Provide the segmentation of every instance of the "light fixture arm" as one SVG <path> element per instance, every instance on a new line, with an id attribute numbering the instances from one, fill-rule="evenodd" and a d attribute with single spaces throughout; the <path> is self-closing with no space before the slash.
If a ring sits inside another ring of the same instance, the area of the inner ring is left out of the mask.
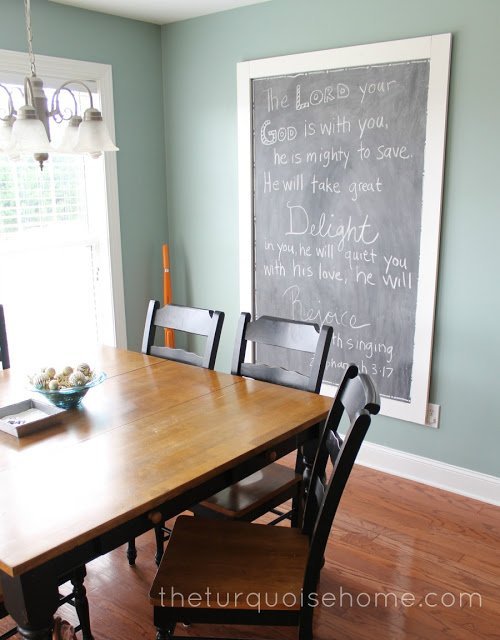
<path id="1" fill-rule="evenodd" d="M 93 99 L 91 90 L 86 83 L 80 80 L 70 80 L 65 82 L 54 92 L 51 103 L 51 108 L 49 116 L 54 118 L 55 121 L 59 123 L 64 120 L 68 120 L 72 117 L 78 115 L 77 111 L 78 111 L 77 101 L 73 92 L 69 87 L 69 85 L 77 84 L 85 88 L 88 94 L 90 103 L 90 108 L 93 108 Z M 74 107 L 74 113 L 67 117 L 65 117 L 61 111 L 59 99 L 60 94 L 63 90 L 67 91 L 73 99 Z"/>
<path id="2" fill-rule="evenodd" d="M 11 121 L 16 112 L 15 111 L 12 96 L 10 91 L 4 85 L 0 83 L 0 88 L 4 90 L 7 94 L 7 97 L 8 111 L 7 115 L 3 117 L 0 117 L 0 120 L 7 122 L 7 121 Z"/>
<path id="3" fill-rule="evenodd" d="M 32 82 L 30 77 L 24 77 L 24 97 L 26 105 L 34 105 L 34 94 Z"/>

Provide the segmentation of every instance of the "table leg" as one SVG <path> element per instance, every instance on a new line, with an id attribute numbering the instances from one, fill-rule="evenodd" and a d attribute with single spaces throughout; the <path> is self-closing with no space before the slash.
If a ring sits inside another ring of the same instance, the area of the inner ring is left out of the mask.
<path id="1" fill-rule="evenodd" d="M 136 547 L 135 540 L 134 538 L 129 540 L 127 547 L 127 557 L 128 561 L 131 566 L 135 565 L 135 561 L 137 556 L 137 552 Z"/>
<path id="2" fill-rule="evenodd" d="M 53 616 L 58 607 L 59 598 L 57 580 L 47 575 L 34 572 L 29 573 L 13 578 L 4 574 L 0 575 L 4 597 L 5 607 L 14 620 L 18 627 L 18 634 L 25 640 L 52 640 Z"/>

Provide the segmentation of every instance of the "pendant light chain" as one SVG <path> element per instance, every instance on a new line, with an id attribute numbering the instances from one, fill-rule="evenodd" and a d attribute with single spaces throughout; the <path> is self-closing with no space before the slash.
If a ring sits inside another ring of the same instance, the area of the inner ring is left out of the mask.
<path id="1" fill-rule="evenodd" d="M 35 56 L 34 56 L 32 43 L 33 35 L 31 25 L 31 0 L 24 0 L 25 19 L 26 27 L 26 33 L 28 45 L 28 51 L 31 69 L 32 76 L 36 76 L 36 71 Z"/>

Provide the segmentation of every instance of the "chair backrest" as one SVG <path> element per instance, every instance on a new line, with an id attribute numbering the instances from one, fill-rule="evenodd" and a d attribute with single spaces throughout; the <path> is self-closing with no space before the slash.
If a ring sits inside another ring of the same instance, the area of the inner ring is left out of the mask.
<path id="1" fill-rule="evenodd" d="M 6 369 L 10 368 L 10 362 L 8 345 L 6 329 L 4 312 L 3 305 L 0 305 L 0 363 L 2 364 L 2 368 Z"/>
<path id="2" fill-rule="evenodd" d="M 310 538 L 310 552 L 304 582 L 304 594 L 313 591 L 316 587 L 326 545 L 337 509 L 360 447 L 370 425 L 372 415 L 377 414 L 380 409 L 380 400 L 371 378 L 365 374 L 359 374 L 356 365 L 349 365 L 344 375 L 326 421 L 313 466 L 306 502 L 302 529 Z M 343 442 L 339 436 L 337 430 L 344 411 L 348 419 L 349 426 Z M 332 462 L 333 468 L 325 487 L 326 466 L 329 458 Z"/>
<path id="3" fill-rule="evenodd" d="M 239 320 L 235 342 L 231 372 L 235 375 L 240 375 L 281 385 L 309 391 L 319 393 L 333 332 L 332 327 L 324 325 L 321 329 L 315 324 L 268 316 L 263 316 L 252 322 L 250 313 L 242 313 Z M 260 362 L 249 363 L 244 361 L 248 341 L 256 345 L 265 345 L 313 354 L 310 370 L 307 374 L 277 366 L 273 366 Z"/>
<path id="4" fill-rule="evenodd" d="M 160 308 L 160 303 L 155 300 L 150 300 L 148 307 L 142 345 L 142 352 L 146 354 L 160 357 L 210 369 L 214 368 L 224 317 L 224 312 L 170 304 Z M 157 346 L 153 345 L 157 327 L 168 328 L 188 333 L 206 337 L 204 353 L 200 355 L 183 349 Z"/>

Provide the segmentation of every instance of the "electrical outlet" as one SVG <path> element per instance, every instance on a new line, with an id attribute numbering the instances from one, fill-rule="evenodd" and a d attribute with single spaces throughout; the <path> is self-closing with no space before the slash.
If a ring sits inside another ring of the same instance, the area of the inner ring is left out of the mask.
<path id="1" fill-rule="evenodd" d="M 426 423 L 425 421 L 426 426 L 434 428 L 439 428 L 440 409 L 440 405 L 428 403 L 427 407 L 426 418 Z"/>

